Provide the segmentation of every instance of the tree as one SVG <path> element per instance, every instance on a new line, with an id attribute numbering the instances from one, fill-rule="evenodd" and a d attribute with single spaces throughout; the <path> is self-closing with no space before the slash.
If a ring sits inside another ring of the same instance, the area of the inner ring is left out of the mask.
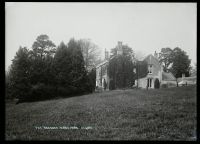
<path id="1" fill-rule="evenodd" d="M 194 63 L 193 67 L 192 65 L 190 71 L 190 76 L 194 76 L 196 74 L 197 68 L 197 63 Z"/>
<path id="2" fill-rule="evenodd" d="M 86 39 L 81 39 L 77 42 L 80 44 L 82 53 L 84 60 L 86 69 L 88 72 L 92 70 L 99 62 L 99 54 L 100 52 L 98 46 L 91 42 L 90 40 Z"/>
<path id="3" fill-rule="evenodd" d="M 65 42 L 61 42 L 57 49 L 54 57 L 53 66 L 55 72 L 56 80 L 56 87 L 62 89 L 63 87 L 63 92 L 65 87 L 66 91 L 62 93 L 66 93 L 65 94 L 69 92 L 68 88 L 71 82 L 72 77 L 69 76 L 70 71 L 72 68 L 73 67 L 71 61 L 70 56 L 70 52 L 67 47 L 68 46 L 63 43 Z"/>
<path id="4" fill-rule="evenodd" d="M 87 86 L 88 84 L 88 92 L 93 92 L 95 90 L 96 86 L 96 68 L 94 68 L 87 74 L 88 80 L 89 80 Z"/>
<path id="5" fill-rule="evenodd" d="M 52 98 L 56 96 L 55 91 L 54 84 L 55 80 L 55 76 L 53 73 L 52 63 L 53 61 L 53 57 L 55 53 L 55 44 L 51 41 L 47 35 L 40 35 L 35 39 L 37 40 L 33 43 L 32 48 L 28 53 L 29 53 L 28 60 L 29 58 L 30 64 L 29 66 L 30 68 L 29 78 L 30 90 L 29 94 L 30 93 L 29 97 L 26 98 L 26 101 L 32 101 L 46 99 Z"/>
<path id="6" fill-rule="evenodd" d="M 10 79 L 10 65 L 9 67 L 5 74 L 5 78 L 6 88 L 5 87 L 6 93 L 6 99 L 12 99 L 13 98 L 11 94 L 12 92 L 11 85 L 12 83 Z"/>
<path id="7" fill-rule="evenodd" d="M 121 56 L 117 56 L 113 58 L 109 61 L 109 66 L 108 68 L 110 80 L 111 78 L 113 82 L 111 82 L 112 84 L 110 85 L 111 89 L 121 88 L 130 87 L 132 86 L 134 81 L 133 64 L 131 60 L 126 57 L 122 55 Z M 113 87 L 112 85 L 113 83 Z"/>
<path id="8" fill-rule="evenodd" d="M 172 64 L 173 60 L 172 62 L 172 49 L 167 47 L 168 48 L 162 48 L 159 56 L 159 61 L 161 65 L 162 63 L 163 67 L 163 71 L 167 72 L 169 68 L 169 65 Z"/>
<path id="9" fill-rule="evenodd" d="M 12 90 L 12 97 L 18 98 L 19 100 L 23 100 L 27 97 L 29 96 L 30 84 L 30 71 L 31 73 L 30 67 L 29 54 L 29 50 L 25 47 L 21 47 L 21 45 L 19 49 L 16 54 L 16 55 L 12 61 L 10 72 L 9 74 L 10 78 L 9 77 L 10 83 L 10 87 Z"/>
<path id="10" fill-rule="evenodd" d="M 135 52 L 134 56 L 137 61 L 141 61 L 145 58 L 145 54 L 141 51 L 135 51 Z"/>
<path id="11" fill-rule="evenodd" d="M 63 91 L 63 95 L 80 94 L 86 92 L 87 92 L 89 84 L 88 81 L 87 73 L 84 64 L 84 62 L 81 50 L 80 44 L 76 41 L 74 39 L 70 39 L 70 40 L 66 46 L 63 42 L 59 45 L 54 58 L 54 65 L 56 77 L 57 85 L 58 88 Z M 65 92 L 64 90 L 65 88 Z"/>
<path id="12" fill-rule="evenodd" d="M 147 76 L 148 70 L 148 65 L 146 61 L 144 60 L 142 61 L 137 61 L 136 66 L 136 72 L 138 80 L 139 78 L 143 78 Z"/>
<path id="13" fill-rule="evenodd" d="M 184 74 L 186 75 L 184 76 L 189 76 L 189 72 L 191 67 L 190 66 L 191 61 L 185 51 L 181 50 L 181 49 L 177 47 L 175 48 L 174 49 L 172 53 L 172 59 L 173 63 L 171 68 L 171 72 L 173 73 L 176 78 L 181 77 L 183 73 Z"/>
<path id="14" fill-rule="evenodd" d="M 36 38 L 36 40 L 33 44 L 32 46 L 33 52 L 35 55 L 36 56 L 40 56 L 38 57 L 42 58 L 47 55 L 52 55 L 54 54 L 56 50 L 55 47 L 56 47 L 54 43 L 50 40 L 49 41 L 49 36 L 48 36 L 44 34 L 40 35 Z"/>
<path id="15" fill-rule="evenodd" d="M 68 44 L 68 48 L 71 53 L 70 57 L 71 57 L 72 66 L 73 66 L 70 72 L 70 77 L 74 78 L 73 79 L 72 82 L 72 86 L 74 87 L 76 91 L 78 90 L 79 92 L 83 92 L 85 91 L 85 87 L 88 81 L 87 76 L 86 78 L 87 72 L 88 71 L 86 71 L 83 57 L 80 44 L 76 41 L 74 40 L 76 39 L 71 39 Z"/>
<path id="16" fill-rule="evenodd" d="M 122 47 L 123 55 L 130 58 L 134 57 L 134 53 L 132 49 L 133 48 L 131 48 L 127 45 L 122 45 Z M 116 56 L 117 56 L 117 51 L 118 47 L 116 45 L 116 47 L 111 49 L 111 57 Z"/>
<path id="17" fill-rule="evenodd" d="M 55 53 L 56 50 L 55 45 L 50 39 L 49 41 L 49 36 L 43 34 L 38 36 L 32 46 L 32 50 L 30 52 L 31 66 L 32 73 L 31 74 L 31 80 L 32 84 L 42 83 L 49 84 L 51 80 L 51 84 L 54 78 L 52 72 L 52 67 L 53 57 Z"/>
<path id="18" fill-rule="evenodd" d="M 122 49 L 123 51 L 122 55 L 117 55 L 117 47 L 112 49 L 111 51 L 112 55 L 112 59 L 109 62 L 109 66 L 108 70 L 109 72 L 109 76 L 111 80 L 110 85 L 110 89 L 123 88 L 127 87 L 131 87 L 132 86 L 134 82 L 134 78 L 133 67 L 134 67 L 133 62 L 133 52 L 132 48 L 131 48 L 126 45 L 122 45 Z"/>

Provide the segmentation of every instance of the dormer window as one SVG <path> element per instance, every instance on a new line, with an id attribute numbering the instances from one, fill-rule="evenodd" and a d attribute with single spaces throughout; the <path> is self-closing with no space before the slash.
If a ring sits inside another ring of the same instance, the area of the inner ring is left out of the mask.
<path id="1" fill-rule="evenodd" d="M 149 65 L 148 66 L 148 74 L 152 74 L 153 69 L 153 65 L 151 64 Z"/>

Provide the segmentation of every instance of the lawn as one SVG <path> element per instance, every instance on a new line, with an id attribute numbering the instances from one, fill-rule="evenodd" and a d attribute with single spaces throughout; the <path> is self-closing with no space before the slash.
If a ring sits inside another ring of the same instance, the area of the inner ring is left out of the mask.
<path id="1" fill-rule="evenodd" d="M 197 116 L 196 95 L 196 86 L 189 86 L 187 87 L 179 87 L 154 90 L 135 90 L 137 89 L 108 91 L 100 93 L 96 93 L 75 97 L 66 98 L 36 102 L 15 104 L 10 102 L 6 103 L 6 118 L 5 135 L 6 140 L 87 140 L 196 140 L 196 120 Z"/>

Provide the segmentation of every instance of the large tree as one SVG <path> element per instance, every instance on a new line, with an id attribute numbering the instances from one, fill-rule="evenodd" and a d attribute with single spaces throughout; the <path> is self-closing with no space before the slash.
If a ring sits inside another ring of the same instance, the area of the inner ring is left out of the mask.
<path id="1" fill-rule="evenodd" d="M 167 72 L 169 69 L 170 63 L 171 65 L 173 61 L 172 58 L 172 54 L 173 50 L 172 49 L 167 47 L 168 48 L 162 48 L 160 53 L 159 56 L 159 61 L 162 66 L 163 64 L 163 71 Z"/>
<path id="2" fill-rule="evenodd" d="M 88 80 L 87 73 L 85 67 L 80 45 L 76 40 L 72 39 L 71 38 L 67 45 L 66 46 L 63 42 L 59 45 L 54 58 L 54 65 L 57 83 L 57 87 L 58 87 L 63 90 L 64 89 L 67 91 L 63 93 L 74 94 L 83 93 L 87 91 L 88 87 Z"/>
<path id="3" fill-rule="evenodd" d="M 52 72 L 52 65 L 53 57 L 55 53 L 56 50 L 55 45 L 49 38 L 49 36 L 48 36 L 44 34 L 38 36 L 32 46 L 32 50 L 30 52 L 30 58 L 32 63 L 31 66 L 32 71 L 31 76 L 31 80 L 32 84 L 42 83 L 47 84 L 52 83 L 52 81 L 54 78 Z"/>
<path id="4" fill-rule="evenodd" d="M 80 83 L 82 79 L 83 79 L 86 74 L 86 70 L 84 66 L 84 62 L 83 57 L 81 50 L 80 44 L 76 41 L 74 40 L 76 39 L 71 39 L 68 44 L 68 48 L 71 53 L 70 55 L 73 68 L 74 69 L 71 69 L 70 75 L 73 79 L 73 81 L 72 81 L 74 85 L 79 85 L 82 83 Z"/>
<path id="5" fill-rule="evenodd" d="M 65 42 L 61 42 L 56 51 L 54 58 L 53 67 L 55 72 L 56 80 L 56 85 L 57 89 L 59 87 L 68 88 L 69 84 L 71 83 L 71 79 L 69 75 L 70 71 L 71 68 L 72 70 L 72 64 L 70 58 L 70 53 L 67 47 L 68 46 L 63 43 Z"/>
<path id="6" fill-rule="evenodd" d="M 173 63 L 171 68 L 171 72 L 173 73 L 176 78 L 181 77 L 183 73 L 184 74 L 186 75 L 184 76 L 189 76 L 189 72 L 191 67 L 190 66 L 191 61 L 185 51 L 181 50 L 181 49 L 177 47 L 175 48 L 174 49 L 172 53 L 172 59 Z"/>
<path id="7" fill-rule="evenodd" d="M 31 64 L 29 58 L 29 50 L 25 47 L 21 47 L 21 45 L 16 54 L 16 55 L 12 61 L 11 68 L 9 74 L 9 83 L 10 81 L 9 88 L 13 89 L 11 93 L 12 97 L 19 98 L 20 100 L 24 99 L 29 95 L 30 85 L 30 72 L 31 74 L 30 65 Z"/>
<path id="8" fill-rule="evenodd" d="M 131 48 L 126 45 L 122 45 L 122 49 L 123 51 L 122 55 L 117 55 L 117 47 L 112 49 L 111 51 L 112 55 L 111 57 L 112 57 L 109 63 L 108 73 L 111 80 L 110 83 L 110 89 L 123 88 L 127 87 L 131 87 L 133 85 L 135 76 L 134 77 L 133 69 L 134 65 L 133 64 L 133 52 L 132 48 Z"/>
<path id="9" fill-rule="evenodd" d="M 134 53 L 132 49 L 132 48 L 127 45 L 122 45 L 122 47 L 123 55 L 126 56 L 130 58 L 134 57 Z M 117 52 L 118 48 L 116 45 L 116 47 L 111 49 L 111 57 L 116 56 L 117 56 Z"/>
<path id="10" fill-rule="evenodd" d="M 56 48 L 55 49 L 56 45 L 49 39 L 49 36 L 45 34 L 42 34 L 38 36 L 32 46 L 33 51 L 36 56 L 40 56 L 42 58 L 47 55 L 51 55 L 55 54 Z"/>
<path id="11" fill-rule="evenodd" d="M 11 76 L 10 69 L 11 71 L 11 66 L 9 66 L 7 71 L 5 71 L 6 73 L 5 72 L 5 76 L 6 90 L 5 88 L 6 92 L 6 99 L 11 99 L 15 97 L 12 97 L 11 93 L 12 95 L 12 87 L 11 86 L 12 82 L 10 78 Z"/>
<path id="12" fill-rule="evenodd" d="M 77 42 L 80 44 L 82 53 L 84 60 L 86 69 L 89 73 L 94 67 L 95 69 L 95 67 L 99 62 L 100 51 L 99 47 L 92 42 L 88 39 L 81 39 Z"/>
<path id="13" fill-rule="evenodd" d="M 136 75 L 137 79 L 146 77 L 148 72 L 148 65 L 146 61 L 144 60 L 142 61 L 137 61 L 135 66 L 136 68 Z"/>

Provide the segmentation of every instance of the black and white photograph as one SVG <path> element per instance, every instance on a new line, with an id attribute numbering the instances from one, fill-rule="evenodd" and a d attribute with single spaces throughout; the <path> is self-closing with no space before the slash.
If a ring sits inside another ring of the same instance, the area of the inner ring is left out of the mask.
<path id="1" fill-rule="evenodd" d="M 5 2 L 5 141 L 13 141 L 17 140 L 26 141 L 47 141 L 92 140 L 107 140 L 160 141 L 197 141 L 197 81 L 197 3 L 193 2 L 120 2 Z"/>

